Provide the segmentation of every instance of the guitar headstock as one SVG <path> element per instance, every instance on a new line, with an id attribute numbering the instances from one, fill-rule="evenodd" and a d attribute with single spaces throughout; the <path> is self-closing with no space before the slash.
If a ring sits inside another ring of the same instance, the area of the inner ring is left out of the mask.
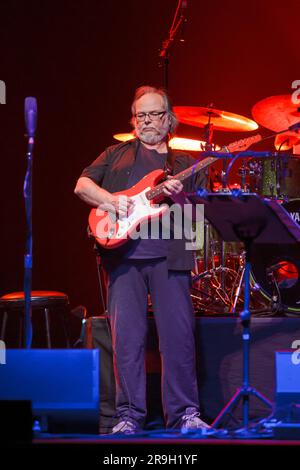
<path id="1" fill-rule="evenodd" d="M 224 148 L 230 152 L 241 151 L 245 151 L 252 145 L 262 140 L 262 138 L 260 134 L 256 134 L 256 135 L 242 139 L 239 140 L 229 144 Z"/>

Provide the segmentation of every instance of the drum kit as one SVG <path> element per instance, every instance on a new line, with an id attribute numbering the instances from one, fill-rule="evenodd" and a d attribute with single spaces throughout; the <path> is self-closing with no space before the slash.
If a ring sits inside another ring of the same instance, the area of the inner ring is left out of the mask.
<path id="1" fill-rule="evenodd" d="M 220 162 L 211 165 L 208 171 L 208 191 L 215 192 L 238 191 L 258 194 L 262 198 L 275 198 L 286 210 L 293 219 L 300 224 L 300 134 L 299 130 L 300 112 L 300 104 L 293 103 L 290 95 L 278 95 L 264 99 L 255 104 L 252 110 L 253 121 L 246 117 L 217 109 L 213 107 L 175 106 L 174 111 L 180 123 L 205 129 L 203 140 L 189 139 L 177 136 L 170 140 L 169 144 L 171 148 L 195 152 L 212 150 L 217 151 L 222 148 L 213 143 L 213 131 L 246 132 L 258 130 L 258 124 L 274 132 L 264 138 L 258 135 L 249 143 L 261 141 L 274 137 L 275 150 L 270 158 L 256 158 L 255 153 L 236 161 L 231 168 L 230 177 L 225 179 L 230 159 L 220 158 Z M 196 313 L 203 315 L 236 313 L 242 309 L 244 300 L 242 287 L 245 261 L 245 254 L 241 244 L 224 242 L 206 220 L 204 226 L 203 246 L 198 250 L 192 280 L 191 295 Z M 291 314 L 300 315 L 300 253 L 296 245 L 254 245 L 251 279 L 251 295 L 250 306 L 253 313 L 258 315 Z M 133 138 L 133 134 L 115 134 L 113 138 L 123 141 Z"/>

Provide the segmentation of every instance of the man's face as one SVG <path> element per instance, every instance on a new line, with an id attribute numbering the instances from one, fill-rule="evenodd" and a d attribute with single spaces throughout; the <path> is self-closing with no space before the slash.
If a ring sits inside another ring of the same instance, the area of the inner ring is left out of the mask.
<path id="1" fill-rule="evenodd" d="M 142 96 L 140 99 L 136 101 L 135 108 L 135 116 L 134 123 L 136 135 L 141 141 L 150 145 L 154 145 L 164 140 L 169 132 L 170 122 L 168 114 L 166 111 L 163 98 L 159 94 L 153 93 L 149 93 Z M 144 115 L 141 113 L 155 113 L 149 116 L 149 114 Z M 160 114 L 154 115 L 157 113 L 162 113 Z"/>

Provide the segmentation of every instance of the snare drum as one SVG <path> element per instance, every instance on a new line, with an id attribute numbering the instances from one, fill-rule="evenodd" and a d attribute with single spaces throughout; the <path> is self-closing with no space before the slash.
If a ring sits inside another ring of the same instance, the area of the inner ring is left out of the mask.
<path id="1" fill-rule="evenodd" d="M 254 244 L 252 254 L 252 276 L 260 291 L 270 302 L 273 294 L 276 292 L 274 278 L 277 283 L 281 298 L 280 301 L 285 310 L 293 312 L 300 313 L 300 252 L 298 244 L 272 244 L 264 245 Z M 295 199 L 283 204 L 283 207 L 287 210 L 292 218 L 300 225 L 300 199 Z"/>

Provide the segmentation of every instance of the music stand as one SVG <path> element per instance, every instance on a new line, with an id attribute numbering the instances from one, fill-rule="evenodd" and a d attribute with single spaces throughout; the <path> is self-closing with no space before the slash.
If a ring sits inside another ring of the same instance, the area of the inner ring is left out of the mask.
<path id="1" fill-rule="evenodd" d="M 204 204 L 204 210 L 205 216 L 218 232 L 224 241 L 232 242 L 241 241 L 245 244 L 246 260 L 244 276 L 244 308 L 240 315 L 243 330 L 242 334 L 243 346 L 243 384 L 235 393 L 216 418 L 212 424 L 212 428 L 216 428 L 222 420 L 224 416 L 232 411 L 242 398 L 243 412 L 243 428 L 239 430 L 239 436 L 245 438 L 253 436 L 249 431 L 249 399 L 251 395 L 256 397 L 266 405 L 273 408 L 273 404 L 254 388 L 249 386 L 249 356 L 250 334 L 250 286 L 251 250 L 254 242 L 263 244 L 272 243 L 284 244 L 300 242 L 300 228 L 285 209 L 274 200 L 261 199 L 257 194 L 248 194 L 240 192 L 232 193 L 205 193 L 201 190 L 198 194 L 187 194 L 188 199 L 194 204 Z"/>

